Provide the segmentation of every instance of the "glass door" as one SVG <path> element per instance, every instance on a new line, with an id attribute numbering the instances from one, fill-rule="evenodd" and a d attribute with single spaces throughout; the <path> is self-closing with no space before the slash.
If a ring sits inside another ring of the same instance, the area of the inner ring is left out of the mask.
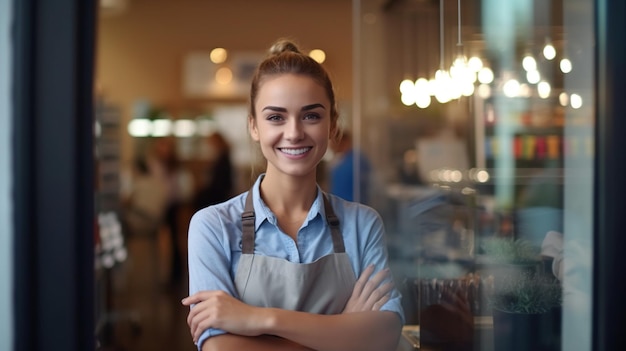
<path id="1" fill-rule="evenodd" d="M 401 342 L 430 349 L 525 350 L 591 349 L 592 329 L 593 172 L 595 159 L 594 10 L 593 1 L 473 0 L 393 1 L 355 1 L 355 82 L 356 90 L 351 125 L 360 148 L 370 158 L 376 173 L 366 196 L 385 219 L 396 280 L 402 285 L 407 321 Z"/>

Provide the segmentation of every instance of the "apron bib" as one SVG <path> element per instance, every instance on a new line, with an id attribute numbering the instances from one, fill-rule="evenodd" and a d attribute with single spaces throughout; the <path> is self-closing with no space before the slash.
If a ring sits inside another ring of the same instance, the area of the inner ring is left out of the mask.
<path id="1" fill-rule="evenodd" d="M 247 194 L 245 207 L 242 217 L 242 253 L 235 276 L 235 285 L 241 300 L 250 305 L 261 307 L 268 307 L 322 314 L 337 314 L 341 313 L 352 293 L 356 279 L 349 259 L 346 253 L 342 236 L 339 229 L 339 221 L 324 193 L 323 197 L 327 222 L 330 226 L 334 249 L 334 253 L 324 256 L 311 263 L 293 263 L 284 259 L 254 254 L 255 216 L 252 201 L 252 189 Z"/>

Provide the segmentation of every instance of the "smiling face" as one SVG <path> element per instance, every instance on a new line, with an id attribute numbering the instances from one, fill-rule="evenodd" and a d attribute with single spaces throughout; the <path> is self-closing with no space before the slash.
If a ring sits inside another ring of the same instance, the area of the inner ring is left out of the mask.
<path id="1" fill-rule="evenodd" d="M 255 118 L 249 118 L 251 137 L 259 143 L 263 154 L 268 162 L 266 174 L 278 173 L 298 177 L 315 177 L 316 167 L 326 152 L 331 131 L 334 127 L 331 122 L 330 113 L 330 101 L 323 87 L 310 77 L 302 75 L 285 74 L 266 77 L 260 86 L 254 106 Z"/>

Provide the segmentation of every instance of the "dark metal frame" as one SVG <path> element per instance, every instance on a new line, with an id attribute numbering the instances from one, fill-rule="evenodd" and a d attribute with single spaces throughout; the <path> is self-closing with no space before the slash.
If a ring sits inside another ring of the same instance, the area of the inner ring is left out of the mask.
<path id="1" fill-rule="evenodd" d="M 626 158 L 624 147 L 626 131 L 626 107 L 624 96 L 626 89 L 626 41 L 622 38 L 626 30 L 626 2 L 619 0 L 596 0 L 595 6 L 596 90 L 596 133 L 595 137 L 596 159 L 594 174 L 595 187 L 594 192 L 594 247 L 593 270 L 594 287 L 593 292 L 593 345 L 592 350 L 617 350 L 626 349 L 626 341 L 622 325 L 626 303 L 626 287 L 621 281 L 623 277 L 623 262 L 626 239 L 624 227 L 624 204 L 626 193 L 626 183 L 622 177 Z"/>
<path id="2" fill-rule="evenodd" d="M 91 350 L 95 349 L 93 299 L 94 283 L 93 90 L 96 1 L 72 0 L 13 0 L 12 54 L 14 68 L 12 77 L 13 125 L 12 138 L 13 153 L 12 170 L 13 174 L 14 268 L 14 350 Z"/>

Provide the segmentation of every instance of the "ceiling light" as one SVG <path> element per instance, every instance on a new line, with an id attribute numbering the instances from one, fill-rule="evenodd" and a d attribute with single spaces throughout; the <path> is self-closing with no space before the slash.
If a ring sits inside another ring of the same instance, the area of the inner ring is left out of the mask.
<path id="1" fill-rule="evenodd" d="M 222 48 L 214 48 L 210 53 L 210 58 L 213 63 L 218 64 L 225 62 L 227 58 L 228 54 L 226 49 Z"/>
<path id="2" fill-rule="evenodd" d="M 320 63 L 320 64 L 324 62 L 326 58 L 326 55 L 324 51 L 320 49 L 314 49 L 309 52 L 309 56 L 315 60 L 316 62 Z"/>

